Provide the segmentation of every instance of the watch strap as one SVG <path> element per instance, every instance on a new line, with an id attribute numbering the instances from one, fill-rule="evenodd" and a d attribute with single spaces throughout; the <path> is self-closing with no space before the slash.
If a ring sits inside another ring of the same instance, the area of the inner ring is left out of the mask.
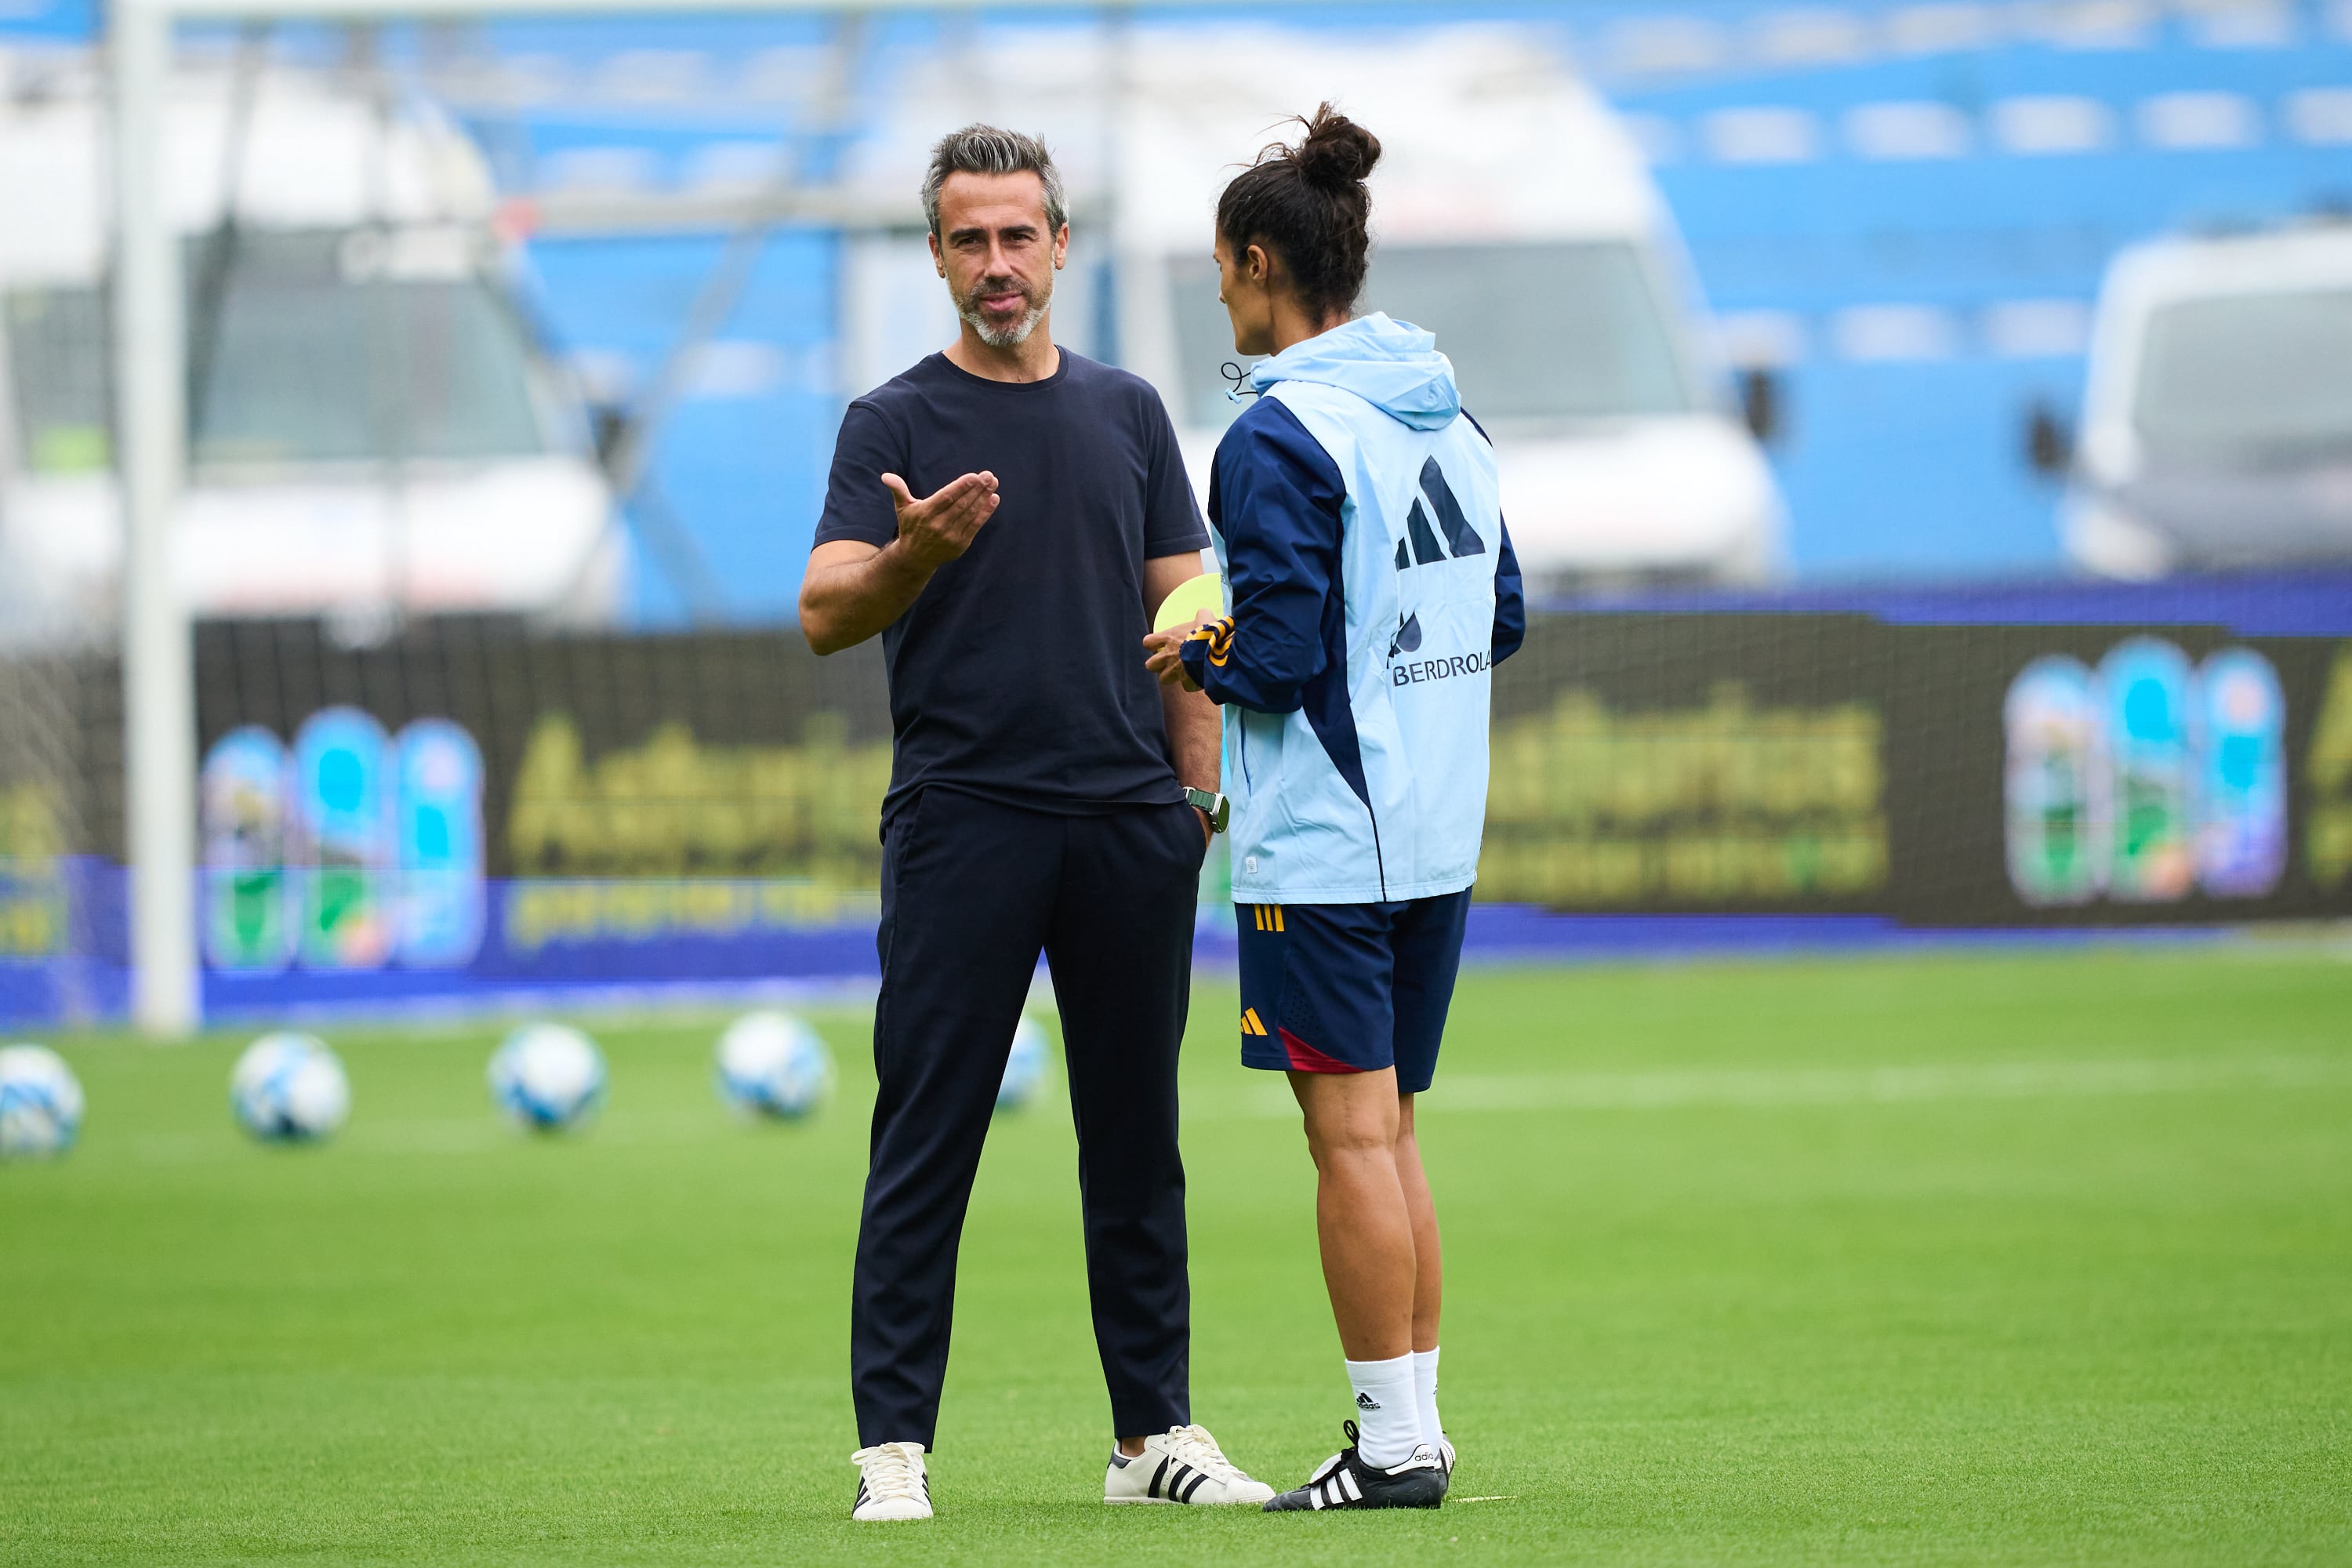
<path id="1" fill-rule="evenodd" d="M 1223 794 L 1186 786 L 1184 791 L 1187 803 L 1207 816 L 1213 834 L 1226 831 L 1230 815 L 1230 800 Z"/>

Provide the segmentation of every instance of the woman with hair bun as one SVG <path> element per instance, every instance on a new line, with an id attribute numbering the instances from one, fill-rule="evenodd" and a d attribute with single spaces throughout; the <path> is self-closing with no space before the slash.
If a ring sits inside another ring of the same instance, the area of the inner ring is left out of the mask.
<path id="1" fill-rule="evenodd" d="M 1454 1465 L 1434 1402 L 1442 1282 L 1437 1221 L 1414 1131 L 1414 1098 L 1430 1087 L 1461 950 L 1485 816 L 1491 668 L 1518 647 L 1526 621 L 1517 563 L 1503 523 L 1492 447 L 1462 408 L 1451 365 L 1427 331 L 1354 309 L 1367 272 L 1370 174 L 1381 153 L 1376 136 L 1323 104 L 1296 145 L 1271 145 L 1222 193 L 1213 247 L 1238 353 L 1264 358 L 1248 377 L 1258 400 L 1230 426 L 1216 453 L 1207 508 L 1228 593 L 1224 618 L 1147 638 L 1148 663 L 1162 681 L 1203 689 L 1221 706 L 1240 950 L 1243 1061 L 1289 1076 L 1318 1175 L 1317 1218 L 1321 1258 L 1355 1403 L 1347 1447 L 1267 1510 L 1438 1506 Z"/>

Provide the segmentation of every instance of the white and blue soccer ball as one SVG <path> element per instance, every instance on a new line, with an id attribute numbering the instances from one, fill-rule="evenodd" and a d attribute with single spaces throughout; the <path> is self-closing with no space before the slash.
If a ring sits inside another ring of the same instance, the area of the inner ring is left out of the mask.
<path id="1" fill-rule="evenodd" d="M 765 1010 L 749 1013 L 734 1021 L 719 1037 L 716 1053 L 716 1079 L 719 1094 L 730 1106 L 747 1115 L 797 1120 L 814 1113 L 828 1096 L 834 1080 L 834 1062 L 824 1042 L 807 1024 L 785 1012 Z"/>
<path id="2" fill-rule="evenodd" d="M 0 1048 L 0 1160 L 52 1159 L 68 1152 L 77 1139 L 85 1109 L 84 1094 L 77 1079 L 63 1059 L 47 1047 L 27 1044 Z"/>
<path id="3" fill-rule="evenodd" d="M 495 1051 L 488 1065 L 488 1082 L 495 1102 L 516 1122 L 532 1130 L 555 1131 L 576 1127 L 591 1116 L 601 1104 L 606 1086 L 605 1062 L 596 1045 L 584 1032 L 566 1025 L 537 1021 L 512 1031 Z"/>
<path id="4" fill-rule="evenodd" d="M 1019 1110 L 1036 1098 L 1044 1084 L 1049 1065 L 1049 1049 L 1045 1033 L 1034 1019 L 1024 1016 L 1014 1032 L 1003 1078 L 995 1100 L 995 1110 L 1000 1113 Z"/>
<path id="5" fill-rule="evenodd" d="M 266 1142 L 303 1142 L 325 1139 L 342 1126 L 348 1117 L 352 1094 L 347 1076 L 336 1055 L 317 1037 L 282 1030 L 260 1037 L 244 1051 L 233 1070 L 230 1090 L 231 1108 L 238 1122 L 253 1136 Z"/>

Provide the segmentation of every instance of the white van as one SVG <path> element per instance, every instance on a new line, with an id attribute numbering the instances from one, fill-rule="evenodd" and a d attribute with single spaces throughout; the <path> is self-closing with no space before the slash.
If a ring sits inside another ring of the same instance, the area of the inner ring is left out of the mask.
<path id="1" fill-rule="evenodd" d="M 626 556 L 577 394 L 535 348 L 504 278 L 487 167 L 460 130 L 430 111 L 381 102 L 366 83 L 272 68 L 244 84 L 226 67 L 181 75 L 166 112 L 164 186 L 184 246 L 190 374 L 190 473 L 174 523 L 175 572 L 191 614 L 205 616 L 318 615 L 366 626 L 416 611 L 502 611 L 593 621 L 609 617 L 623 595 Z M 101 105 L 85 65 L 0 106 L 0 570 L 12 583 L 11 611 L 91 633 L 114 621 L 123 539 L 111 451 L 110 333 L 104 296 L 110 228 Z M 229 170 L 232 126 L 243 119 L 242 158 Z"/>
<path id="2" fill-rule="evenodd" d="M 2069 474 L 2059 521 L 2066 551 L 2080 567 L 2105 575 L 2142 580 L 2178 571 L 2254 568 L 2352 560 L 2352 225 L 2336 224 L 2239 236 L 2169 239 L 2126 249 L 2109 267 L 2097 308 L 2079 437 L 2072 443 L 2047 416 L 2037 416 L 2029 451 L 2039 467 Z"/>
<path id="3" fill-rule="evenodd" d="M 1457 368 L 1466 405 L 1497 441 L 1506 512 L 1524 570 L 1538 585 L 1661 579 L 1756 584 L 1783 571 L 1785 521 L 1775 482 L 1700 329 L 1705 317 L 1670 216 L 1632 139 L 1538 28 L 1478 24 L 1365 36 L 1257 26 L 1175 26 L 1100 36 L 1038 31 L 922 64 L 901 79 L 881 137 L 851 163 L 867 201 L 911 200 L 929 140 L 958 124 L 982 118 L 1044 134 L 1064 167 L 1078 210 L 1073 263 L 1097 262 L 1081 311 L 1057 299 L 1056 338 L 1113 358 L 1158 385 L 1175 420 L 1196 488 L 1205 498 L 1209 454 L 1238 409 L 1222 366 L 1236 362 L 1210 257 L 1217 192 L 1259 147 L 1286 133 L 1282 121 L 1328 98 L 1381 138 L 1384 156 L 1371 177 L 1376 247 L 1362 305 L 1430 329 Z M 919 305 L 913 290 L 940 285 L 908 257 L 905 289 L 880 298 L 853 269 L 886 261 L 880 241 L 851 258 L 852 366 L 877 380 L 904 366 L 860 360 L 859 341 L 911 347 L 904 324 L 919 319 L 945 342 L 955 328 L 944 304 Z"/>

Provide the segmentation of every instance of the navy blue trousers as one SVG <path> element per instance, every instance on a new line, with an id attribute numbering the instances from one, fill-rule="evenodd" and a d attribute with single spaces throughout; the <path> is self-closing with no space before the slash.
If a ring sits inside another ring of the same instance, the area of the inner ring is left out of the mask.
<path id="1" fill-rule="evenodd" d="M 1189 1421 L 1189 1290 L 1183 1173 L 1178 1150 L 1177 1060 L 1189 998 L 1191 947 L 1203 844 L 1197 814 L 1181 804 L 1071 816 L 1024 810 L 933 786 L 899 809 L 885 836 L 879 952 L 883 977 L 874 1034 L 878 1088 L 852 1294 L 852 1384 L 861 1444 L 933 1439 L 949 1349 L 961 1232 L 1011 1042 L 1042 950 L 1054 976 L 1076 1129 L 1091 1313 L 1117 1435 L 1150 1434 Z"/>

